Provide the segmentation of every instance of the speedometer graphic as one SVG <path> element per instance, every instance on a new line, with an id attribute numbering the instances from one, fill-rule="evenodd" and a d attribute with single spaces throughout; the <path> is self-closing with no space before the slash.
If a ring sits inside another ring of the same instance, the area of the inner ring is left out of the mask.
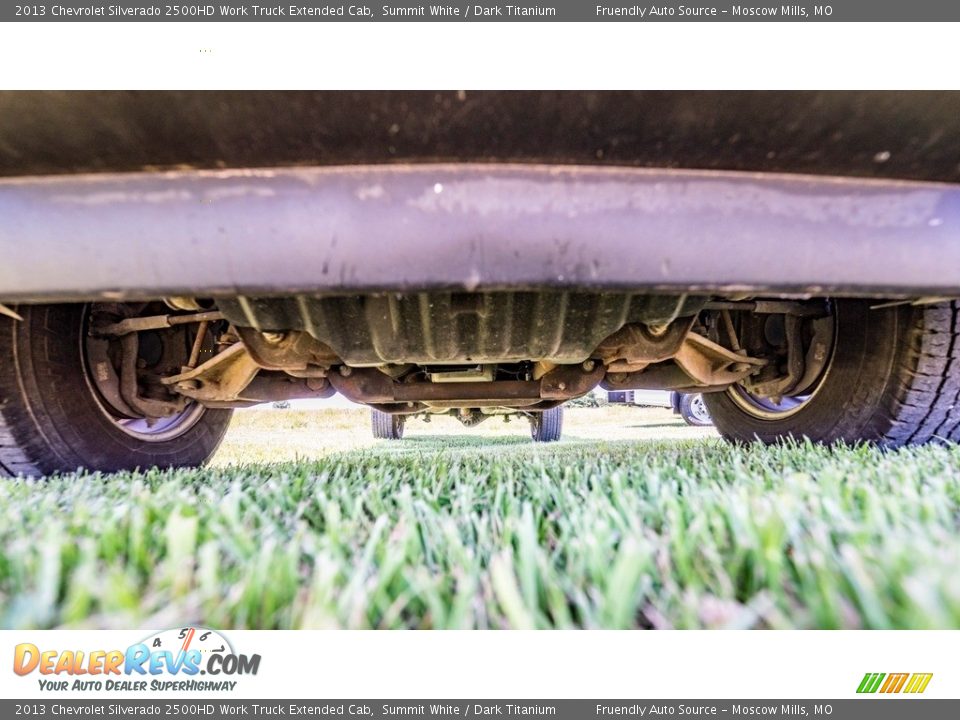
<path id="1" fill-rule="evenodd" d="M 180 653 L 185 653 L 191 650 L 197 650 L 205 657 L 217 653 L 233 654 L 234 650 L 228 639 L 217 631 L 200 626 L 190 626 L 165 630 L 146 638 L 142 641 L 154 652 L 159 651 L 169 651 L 175 657 Z"/>

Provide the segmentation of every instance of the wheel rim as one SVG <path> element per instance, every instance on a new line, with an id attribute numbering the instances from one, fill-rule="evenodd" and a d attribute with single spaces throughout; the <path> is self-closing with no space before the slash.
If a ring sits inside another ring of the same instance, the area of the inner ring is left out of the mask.
<path id="1" fill-rule="evenodd" d="M 111 364 L 95 363 L 92 359 L 102 357 L 108 341 L 90 337 L 87 331 L 91 306 L 87 306 L 84 315 L 80 346 L 83 374 L 90 393 L 103 416 L 116 428 L 127 435 L 142 441 L 154 443 L 166 442 L 184 434 L 197 423 L 207 410 L 204 406 L 189 399 L 183 410 L 170 416 L 149 421 L 143 417 L 138 417 L 130 413 L 128 408 L 118 407 L 117 402 L 110 399 L 119 397 L 119 379 Z M 94 364 L 101 372 L 93 372 Z"/>
<path id="2" fill-rule="evenodd" d="M 805 407 L 814 396 L 816 391 L 806 395 L 783 397 L 779 403 L 775 403 L 771 398 L 765 398 L 752 394 L 740 385 L 734 385 L 728 391 L 728 396 L 743 410 L 754 417 L 767 420 L 777 420 L 789 417 L 795 414 Z"/>
<path id="3" fill-rule="evenodd" d="M 115 416 L 99 402 L 100 410 L 111 420 L 115 426 L 128 435 L 149 442 L 164 442 L 179 437 L 196 424 L 205 412 L 205 407 L 191 401 L 182 412 L 165 418 L 157 419 L 151 427 L 145 418 L 123 418 Z"/>
<path id="4" fill-rule="evenodd" d="M 702 395 L 698 394 L 691 398 L 690 408 L 691 414 L 696 421 L 701 423 L 708 424 L 712 421 L 703 399 Z"/>

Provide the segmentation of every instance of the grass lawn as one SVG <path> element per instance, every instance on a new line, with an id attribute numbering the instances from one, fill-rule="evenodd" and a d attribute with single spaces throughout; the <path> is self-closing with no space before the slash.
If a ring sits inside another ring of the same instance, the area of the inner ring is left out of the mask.
<path id="1" fill-rule="evenodd" d="M 219 628 L 508 628 L 960 628 L 960 447 L 929 447 L 884 453 L 870 448 L 827 449 L 806 445 L 737 449 L 720 442 L 712 429 L 690 429 L 664 409 L 617 408 L 568 410 L 564 441 L 546 447 L 529 444 L 526 425 L 492 420 L 468 431 L 450 418 L 408 424 L 408 438 L 398 444 L 372 440 L 365 411 L 240 411 L 213 465 L 203 471 L 67 476 L 38 481 L 0 479 L 0 627 L 166 627 L 192 622 Z"/>

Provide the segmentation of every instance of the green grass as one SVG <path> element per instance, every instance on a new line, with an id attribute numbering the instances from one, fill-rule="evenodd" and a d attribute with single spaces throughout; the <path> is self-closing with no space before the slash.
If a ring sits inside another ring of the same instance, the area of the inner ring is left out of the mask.
<path id="1" fill-rule="evenodd" d="M 929 447 L 886 453 L 871 448 L 829 449 L 801 444 L 735 449 L 714 438 L 712 432 L 680 427 L 668 412 L 621 409 L 571 412 L 571 439 L 550 447 L 531 446 L 517 425 L 457 429 L 452 421 L 413 425 L 411 437 L 399 444 L 372 443 L 365 416 L 351 411 L 316 413 L 281 411 L 240 416 L 213 468 L 201 471 L 55 477 L 46 481 L 0 480 L 0 624 L 4 627 L 164 627 L 192 621 L 220 628 L 372 627 L 377 628 L 717 628 L 960 628 L 960 447 Z M 334 452 L 279 463 L 245 462 L 245 457 L 304 455 L 304 444 L 326 440 Z M 622 440 L 654 433 L 671 439 Z"/>

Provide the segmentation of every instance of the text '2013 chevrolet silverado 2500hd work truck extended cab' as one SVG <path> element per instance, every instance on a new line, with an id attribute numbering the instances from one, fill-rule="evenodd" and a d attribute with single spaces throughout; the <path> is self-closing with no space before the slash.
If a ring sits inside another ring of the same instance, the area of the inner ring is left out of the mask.
<path id="1" fill-rule="evenodd" d="M 376 435 L 399 438 L 407 415 L 451 412 L 470 425 L 498 412 L 525 415 L 539 441 L 559 436 L 561 404 L 594 389 L 660 389 L 701 393 L 719 431 L 731 440 L 772 442 L 785 437 L 895 445 L 960 438 L 960 95 L 949 93 L 471 93 L 206 93 L 0 93 L 0 470 L 10 474 L 197 465 L 209 458 L 225 431 L 231 409 L 269 401 L 342 395 L 373 408 Z"/>

